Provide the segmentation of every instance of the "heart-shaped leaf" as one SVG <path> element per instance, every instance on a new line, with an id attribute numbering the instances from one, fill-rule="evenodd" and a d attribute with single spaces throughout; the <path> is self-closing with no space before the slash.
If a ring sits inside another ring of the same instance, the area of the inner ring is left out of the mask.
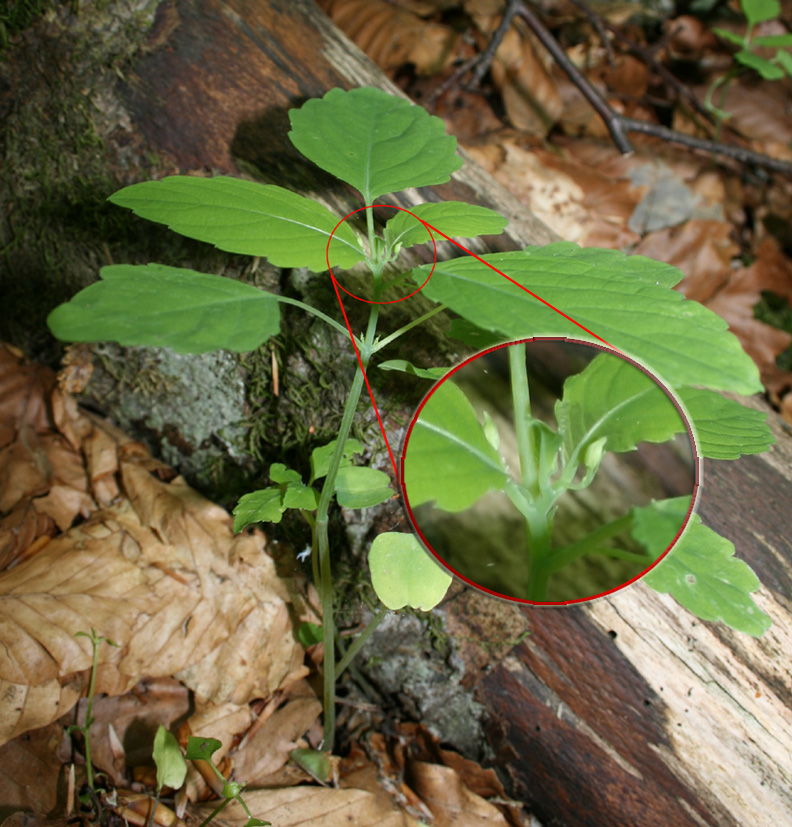
<path id="1" fill-rule="evenodd" d="M 431 610 L 443 599 L 452 579 L 429 555 L 412 534 L 387 532 L 377 536 L 373 542 L 369 554 L 369 564 L 373 586 L 379 598 L 387 608 L 395 611 L 406 606 L 425 611 Z"/>
<path id="2" fill-rule="evenodd" d="M 378 196 L 413 187 L 427 186 L 447 182 L 451 174 L 462 166 L 462 160 L 456 154 L 456 139 L 445 134 L 445 126 L 442 120 L 429 114 L 421 107 L 375 88 L 365 87 L 347 91 L 332 89 L 322 99 L 310 99 L 300 109 L 288 111 L 292 127 L 288 137 L 300 152 L 320 167 L 360 190 L 366 204 L 371 204 Z"/>
<path id="3" fill-rule="evenodd" d="M 187 764 L 176 739 L 166 728 L 160 725 L 157 730 L 154 740 L 153 757 L 157 770 L 157 787 L 160 791 L 165 786 L 178 790 L 184 782 L 187 771 Z"/>

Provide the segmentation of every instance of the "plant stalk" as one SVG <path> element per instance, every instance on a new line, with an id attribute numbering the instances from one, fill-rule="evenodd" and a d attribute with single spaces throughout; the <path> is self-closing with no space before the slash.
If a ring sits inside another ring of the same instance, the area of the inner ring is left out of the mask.
<path id="1" fill-rule="evenodd" d="M 328 515 L 330 502 L 335 490 L 335 482 L 357 408 L 364 382 L 364 373 L 372 353 L 379 314 L 379 305 L 375 303 L 371 305 L 366 332 L 360 351 L 360 358 L 362 365 L 358 366 L 345 406 L 334 449 L 319 499 L 315 524 L 320 576 L 319 588 L 321 596 L 324 649 L 323 656 L 323 694 L 324 716 L 323 749 L 332 751 L 335 734 L 335 649 L 334 598 L 328 534 Z M 380 298 L 382 265 L 379 261 L 368 260 L 374 281 L 373 301 L 377 302 Z M 374 249 L 374 235 L 372 211 L 368 209 L 367 216 L 370 244 Z"/>

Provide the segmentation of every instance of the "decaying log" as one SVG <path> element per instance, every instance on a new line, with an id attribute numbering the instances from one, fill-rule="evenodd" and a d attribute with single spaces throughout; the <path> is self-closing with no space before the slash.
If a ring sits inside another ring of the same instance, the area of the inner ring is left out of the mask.
<path id="1" fill-rule="evenodd" d="M 764 585 L 756 602 L 773 617 L 774 627 L 760 640 L 732 633 L 723 626 L 699 622 L 675 603 L 640 584 L 591 604 L 571 608 L 526 610 L 531 634 L 478 681 L 477 696 L 490 712 L 492 742 L 500 769 L 512 779 L 513 791 L 547 825 L 602 825 L 758 827 L 792 823 L 792 627 L 792 569 L 786 517 L 792 489 L 790 437 L 778 428 L 779 444 L 768 455 L 729 463 L 706 462 L 700 513 L 704 522 L 734 540 L 739 554 L 753 566 Z M 129 118 L 116 137 L 157 153 L 172 171 L 235 174 L 252 170 L 265 181 L 316 194 L 337 210 L 356 208 L 347 189 L 305 164 L 288 141 L 287 109 L 337 86 L 374 85 L 397 93 L 385 76 L 336 29 L 310 0 L 175 0 L 161 3 L 147 41 L 118 90 Z M 404 206 L 428 199 L 455 198 L 492 206 L 508 216 L 511 223 L 497 250 L 551 241 L 553 235 L 518 202 L 473 163 L 468 163 L 448 185 L 403 194 L 394 202 Z M 476 627 L 476 616 L 451 618 L 453 628 Z"/>

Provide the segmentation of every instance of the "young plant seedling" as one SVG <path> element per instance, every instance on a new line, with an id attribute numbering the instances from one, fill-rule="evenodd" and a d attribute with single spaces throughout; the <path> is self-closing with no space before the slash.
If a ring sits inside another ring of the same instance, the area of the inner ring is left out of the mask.
<path id="1" fill-rule="evenodd" d="M 459 383 L 447 378 L 428 396 L 407 436 L 404 452 L 404 482 L 407 504 L 420 530 L 431 513 L 418 515 L 411 509 L 429 503 L 446 512 L 457 513 L 473 508 L 487 492 L 500 492 L 524 518 L 523 548 L 515 538 L 497 555 L 482 545 L 480 536 L 466 543 L 463 523 L 451 521 L 452 534 L 442 560 L 467 579 L 509 597 L 538 602 L 547 601 L 550 578 L 582 558 L 598 555 L 631 563 L 621 569 L 633 573 L 607 587 L 613 589 L 648 569 L 667 547 L 658 548 L 653 539 L 639 552 L 623 548 L 617 539 L 635 528 L 635 508 L 566 546 L 553 541 L 556 515 L 568 492 L 588 489 L 596 478 L 606 454 L 632 452 L 643 442 L 662 443 L 687 430 L 686 423 L 668 394 L 642 369 L 610 352 L 599 353 L 583 370 L 565 379 L 562 397 L 555 404 L 555 428 L 532 412 L 525 342 L 491 350 L 487 362 L 474 359 L 450 376 L 461 381 L 493 365 L 508 362 L 513 422 L 518 456 L 512 460 L 503 452 L 498 427 L 485 409 L 483 423 Z M 568 602 L 596 596 L 585 583 L 566 584 L 562 597 L 551 598 L 556 602 Z M 690 497 L 683 497 L 683 510 L 676 528 L 679 533 L 690 506 Z M 665 509 L 669 501 L 660 499 L 648 507 Z M 497 524 L 488 527 L 497 532 Z"/>
<path id="2" fill-rule="evenodd" d="M 722 28 L 713 28 L 714 33 L 724 40 L 737 46 L 739 50 L 734 54 L 735 65 L 727 72 L 712 83 L 705 97 L 705 105 L 722 122 L 732 116 L 722 108 L 722 103 L 732 80 L 746 68 L 752 70 L 765 80 L 780 80 L 786 77 L 792 77 L 792 33 L 761 36 L 754 36 L 753 32 L 757 24 L 779 19 L 781 15 L 781 7 L 778 0 L 741 0 L 740 5 L 747 22 L 746 30 L 742 35 Z M 714 104 L 713 98 L 719 87 L 721 91 L 721 106 Z"/>
<path id="3" fill-rule="evenodd" d="M 248 818 L 245 827 L 268 827 L 271 823 L 253 817 L 242 796 L 245 785 L 229 781 L 225 778 L 214 763 L 212 756 L 222 745 L 219 740 L 212 738 L 189 737 L 186 751 L 186 760 L 206 762 L 222 784 L 222 801 L 218 806 L 198 827 L 206 827 L 231 801 L 237 801 L 245 812 Z M 175 737 L 160 725 L 155 738 L 153 756 L 157 769 L 157 791 L 154 805 L 147 827 L 150 827 L 158 805 L 161 791 L 164 785 L 178 790 L 184 782 L 187 771 L 187 764 Z"/>
<path id="4" fill-rule="evenodd" d="M 431 234 L 462 239 L 501 233 L 508 221 L 492 210 L 459 202 L 426 203 L 411 209 L 417 219 L 399 213 L 378 230 L 371 207 L 390 192 L 445 183 L 463 163 L 442 122 L 419 107 L 374 88 L 336 89 L 290 112 L 292 143 L 305 157 L 360 192 L 367 228 L 365 238 L 319 203 L 280 187 L 227 177 L 205 178 L 178 176 L 128 186 L 110 197 L 112 202 L 188 237 L 210 242 L 224 251 L 266 257 L 275 266 L 324 273 L 329 265 L 346 269 L 362 262 L 370 273 L 370 304 L 364 334 L 351 337 L 358 361 L 335 441 L 313 452 L 309 479 L 277 462 L 269 470 L 274 485 L 243 497 L 234 513 L 236 531 L 258 521 L 278 521 L 286 508 L 297 508 L 311 527 L 314 574 L 321 599 L 324 649 L 324 749 L 332 749 L 335 729 L 335 682 L 344 661 L 336 665 L 333 580 L 327 522 L 332 501 L 351 508 L 370 508 L 394 495 L 384 473 L 352 462 L 361 447 L 349 438 L 370 360 L 418 324 L 446 308 L 457 314 L 455 334 L 486 333 L 500 341 L 551 331 L 560 335 L 578 334 L 580 323 L 617 349 L 636 356 L 676 390 L 691 389 L 687 402 L 704 456 L 727 458 L 766 450 L 773 440 L 762 416 L 714 392 L 719 389 L 751 394 L 762 390 L 757 369 L 717 315 L 671 289 L 683 276 L 676 268 L 640 257 L 563 243 L 477 257 L 465 256 L 438 263 L 429 281 L 430 265 L 409 269 L 400 277 L 386 278 L 401 250 L 428 241 Z M 219 276 L 155 264 L 103 267 L 100 280 L 51 313 L 47 321 L 55 336 L 66 341 L 116 341 L 123 345 L 169 347 L 184 354 L 220 349 L 249 352 L 280 332 L 280 303 L 297 305 L 346 335 L 352 332 L 322 309 Z M 412 534 L 386 533 L 376 537 L 368 557 L 374 585 L 384 605 L 360 636 L 366 639 L 387 610 L 407 606 L 426 611 L 440 600 L 451 578 L 431 560 Z M 378 328 L 386 290 L 407 277 L 437 306 L 416 320 L 380 338 Z M 686 602 L 691 585 L 678 583 L 665 561 L 650 583 Z M 707 620 L 723 617 L 722 602 L 733 603 L 733 589 L 723 580 L 718 606 L 702 609 Z M 738 627 L 758 635 L 768 624 L 757 608 L 751 625 L 737 608 Z M 421 566 L 421 578 L 413 577 L 415 565 Z M 391 359 L 389 369 L 406 367 Z"/>
<path id="5" fill-rule="evenodd" d="M 81 725 L 70 725 L 67 729 L 67 736 L 76 731 L 82 732 L 84 740 L 85 756 L 87 779 L 90 789 L 95 792 L 93 768 L 91 755 L 90 728 L 94 720 L 92 713 L 98 666 L 98 655 L 100 643 L 105 642 L 111 646 L 118 647 L 118 644 L 106 637 L 99 635 L 92 626 L 90 633 L 80 632 L 76 633 L 74 637 L 84 637 L 90 640 L 92 651 L 92 662 L 87 699 L 85 723 Z"/>

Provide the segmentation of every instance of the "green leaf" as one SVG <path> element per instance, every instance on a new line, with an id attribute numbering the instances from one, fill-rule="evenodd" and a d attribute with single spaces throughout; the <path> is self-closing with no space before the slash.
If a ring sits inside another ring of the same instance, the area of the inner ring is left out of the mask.
<path id="1" fill-rule="evenodd" d="M 661 443 L 686 430 L 684 421 L 672 401 L 655 381 L 636 366 L 615 355 L 603 353 L 596 357 L 579 373 L 565 380 L 563 396 L 555 405 L 555 416 L 563 438 L 565 461 L 581 462 L 588 447 L 600 442 L 600 460 L 604 444 L 600 440 L 607 440 L 607 450 L 615 452 L 633 451 L 640 442 Z"/>
<path id="2" fill-rule="evenodd" d="M 792 33 L 787 33 L 787 34 L 763 36 L 753 38 L 751 43 L 755 46 L 768 47 L 777 47 L 779 48 L 792 46 Z"/>
<path id="3" fill-rule="evenodd" d="M 425 109 L 375 88 L 363 87 L 346 92 L 340 89 L 332 89 L 322 99 L 310 99 L 298 110 L 290 110 L 289 115 L 292 127 L 288 137 L 300 152 L 319 166 L 360 191 L 366 204 L 370 204 L 379 196 L 408 188 L 427 186 L 448 182 L 451 174 L 462 166 L 462 160 L 456 154 L 456 139 L 445 134 L 445 125 L 439 118 L 428 115 Z"/>
<path id="4" fill-rule="evenodd" d="M 326 476 L 335 447 L 337 439 L 324 446 L 314 449 L 311 455 L 310 463 L 311 467 L 311 482 Z M 361 454 L 365 448 L 359 440 L 352 438 L 347 440 L 345 445 L 342 466 L 349 463 L 349 458 L 354 455 Z"/>
<path id="5" fill-rule="evenodd" d="M 784 70 L 779 66 L 747 49 L 743 49 L 734 55 L 736 61 L 753 69 L 760 74 L 763 79 L 768 80 L 778 80 L 784 77 Z"/>
<path id="6" fill-rule="evenodd" d="M 735 459 L 742 455 L 762 453 L 776 442 L 766 421 L 766 413 L 749 409 L 735 401 L 724 397 L 715 392 L 696 388 L 681 388 L 678 393 L 690 416 L 698 441 L 699 452 L 703 456 L 715 459 Z"/>
<path id="7" fill-rule="evenodd" d="M 283 495 L 283 504 L 284 508 L 293 508 L 311 511 L 318 509 L 318 501 L 317 492 L 311 487 L 307 486 L 301 482 L 290 482 Z"/>
<path id="8" fill-rule="evenodd" d="M 212 761 L 212 756 L 223 744 L 217 739 L 191 736 L 188 740 L 186 751 L 186 758 L 189 760 L 201 760 Z"/>
<path id="9" fill-rule="evenodd" d="M 165 786 L 178 790 L 184 782 L 187 771 L 187 764 L 176 739 L 166 728 L 160 725 L 157 730 L 154 740 L 153 757 L 157 770 L 157 789 L 161 790 Z"/>
<path id="10" fill-rule="evenodd" d="M 372 543 L 369 554 L 369 564 L 373 586 L 379 598 L 388 609 L 395 611 L 407 606 L 424 611 L 430 611 L 442 600 L 453 578 L 435 562 L 412 534 L 388 532 L 378 535 Z"/>
<path id="11" fill-rule="evenodd" d="M 449 512 L 458 512 L 466 509 L 491 489 L 500 490 L 505 486 L 508 476 L 503 468 L 501 457 L 489 442 L 472 406 L 462 391 L 452 381 L 445 381 L 432 394 L 422 408 L 405 447 L 404 466 L 405 488 L 411 507 L 434 500 L 437 507 Z"/>
<path id="12" fill-rule="evenodd" d="M 733 556 L 735 551 L 733 544 L 702 524 L 698 515 L 694 514 L 682 536 L 664 559 L 643 578 L 646 584 L 660 593 L 668 593 L 684 607 L 703 620 L 724 622 L 734 629 L 758 637 L 772 625 L 771 618 L 757 606 L 750 594 L 760 588 L 759 580 L 747 564 Z M 649 507 L 633 509 L 634 519 L 633 536 L 653 554 L 659 557 L 673 540 L 686 516 L 690 501 L 686 496 L 654 503 Z"/>
<path id="13" fill-rule="evenodd" d="M 303 646 L 308 647 L 323 642 L 323 630 L 322 626 L 309 622 L 303 622 L 298 628 L 298 638 Z"/>
<path id="14" fill-rule="evenodd" d="M 380 363 L 377 367 L 381 370 L 390 371 L 398 371 L 410 374 L 420 378 L 435 380 L 442 378 L 450 369 L 446 367 L 418 368 L 408 361 L 401 359 L 395 359 Z"/>
<path id="15" fill-rule="evenodd" d="M 758 23 L 774 19 L 779 17 L 781 12 L 780 3 L 776 0 L 742 0 L 741 6 L 751 28 Z"/>
<path id="16" fill-rule="evenodd" d="M 614 346 L 641 359 L 672 386 L 698 385 L 750 394 L 762 390 L 758 370 L 719 316 L 671 289 L 684 276 L 677 268 L 639 256 L 627 256 L 617 251 L 592 248 L 582 249 L 572 243 L 562 242 L 524 251 L 484 255 L 483 259 Z M 580 328 L 474 258 L 466 257 L 439 263 L 422 294 L 444 304 L 482 328 L 516 338 L 532 335 L 565 334 L 584 335 Z M 431 268 L 422 266 L 411 275 L 417 284 L 422 284 Z"/>
<path id="17" fill-rule="evenodd" d="M 228 252 L 265 257 L 277 267 L 306 267 L 315 272 L 327 271 L 326 253 L 328 240 L 339 218 L 317 202 L 282 188 L 229 177 L 204 178 L 187 176 L 171 176 L 159 181 L 148 181 L 124 188 L 108 198 L 112 203 L 128 208 L 143 218 L 164 224 L 181 235 L 214 244 L 218 248 Z M 365 255 L 355 233 L 344 223 L 334 235 L 330 253 L 332 264 L 347 268 L 365 259 Z"/>
<path id="18" fill-rule="evenodd" d="M 364 508 L 373 506 L 386 501 L 392 497 L 394 493 L 390 486 L 390 480 L 387 474 L 372 468 L 357 466 L 348 466 L 339 469 L 336 479 L 335 488 L 338 503 L 343 507 L 352 508 Z"/>
<path id="19" fill-rule="evenodd" d="M 745 34 L 741 35 L 715 26 L 712 31 L 722 39 L 735 45 L 742 46 L 746 43 Z"/>
<path id="20" fill-rule="evenodd" d="M 408 212 L 400 211 L 386 223 L 384 234 L 386 243 L 392 248 L 399 244 L 404 248 L 431 241 L 430 233 L 413 215 L 417 216 L 439 231 L 449 236 L 460 238 L 471 238 L 482 235 L 496 235 L 502 233 L 509 220 L 488 208 L 460 202 L 423 203 L 409 209 L 412 216 Z"/>
<path id="21" fill-rule="evenodd" d="M 775 59 L 778 63 L 785 71 L 787 75 L 792 76 L 792 53 L 785 50 L 779 50 L 776 54 Z"/>
<path id="22" fill-rule="evenodd" d="M 279 484 L 286 484 L 292 482 L 301 482 L 301 475 L 295 470 L 287 468 L 283 463 L 273 463 L 270 467 L 269 477 L 272 481 Z"/>
<path id="23" fill-rule="evenodd" d="M 100 274 L 102 280 L 82 290 L 68 302 L 57 307 L 48 315 L 47 323 L 56 338 L 75 342 L 114 341 L 125 346 L 145 346 L 168 347 L 180 353 L 201 353 L 221 349 L 243 352 L 255 350 L 262 342 L 279 332 L 279 310 L 276 297 L 247 284 L 218 276 L 156 264 L 143 265 L 115 265 L 102 268 Z"/>
<path id="24" fill-rule="evenodd" d="M 329 760 L 325 754 L 321 752 L 307 748 L 298 748 L 288 753 L 292 761 L 314 778 L 322 783 L 328 782 L 332 776 L 332 768 Z"/>
<path id="25" fill-rule="evenodd" d="M 234 509 L 233 514 L 234 518 L 233 527 L 234 532 L 238 532 L 250 524 L 257 522 L 266 522 L 279 523 L 286 507 L 283 503 L 283 491 L 279 488 L 271 487 L 243 495 Z"/>
<path id="26" fill-rule="evenodd" d="M 482 350 L 503 342 L 504 336 L 481 328 L 466 319 L 454 319 L 451 322 L 447 331 L 447 335 L 452 338 L 462 342 L 478 350 Z"/>
<path id="27" fill-rule="evenodd" d="M 271 827 L 271 822 L 261 820 L 253 817 L 249 817 L 244 827 Z"/>

